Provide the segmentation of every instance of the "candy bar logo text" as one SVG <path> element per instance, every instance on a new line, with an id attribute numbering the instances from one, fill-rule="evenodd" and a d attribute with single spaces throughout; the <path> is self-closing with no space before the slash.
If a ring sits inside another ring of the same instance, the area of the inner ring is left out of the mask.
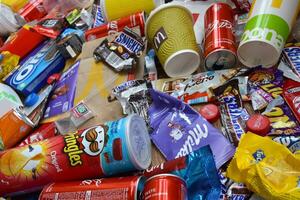
<path id="1" fill-rule="evenodd" d="M 289 48 L 285 48 L 284 51 L 285 55 L 288 60 L 290 65 L 295 67 L 296 71 L 296 72 L 299 76 L 300 72 L 300 48 L 298 47 L 291 47 Z"/>
<path id="2" fill-rule="evenodd" d="M 166 33 L 163 27 L 161 27 L 155 34 L 153 39 L 153 43 L 157 51 L 159 49 L 163 42 L 167 40 L 168 38 Z"/>
<path id="3" fill-rule="evenodd" d="M 263 28 L 257 27 L 251 30 L 246 30 L 243 35 L 242 38 L 242 43 L 246 42 L 249 40 L 253 40 L 260 39 L 265 40 L 273 44 L 279 49 L 281 49 L 284 45 L 284 38 L 280 35 L 274 30 L 266 28 Z"/>
<path id="4" fill-rule="evenodd" d="M 77 142 L 78 136 L 76 135 L 67 135 L 69 136 L 65 136 L 64 139 L 66 145 L 63 150 L 65 154 L 66 153 L 68 155 L 69 161 L 72 167 L 73 166 L 82 165 L 81 154 L 83 153 L 82 149 L 81 151 L 78 145 L 77 146 Z"/>
<path id="5" fill-rule="evenodd" d="M 119 44 L 123 46 L 131 52 L 136 53 L 134 54 L 138 54 L 142 49 L 142 44 L 139 43 L 139 42 L 128 35 L 124 33 L 122 33 L 116 38 L 115 42 L 117 42 Z"/>
<path id="6" fill-rule="evenodd" d="M 208 128 L 206 124 L 201 125 L 204 126 L 201 128 L 199 124 L 195 124 L 197 125 L 192 129 L 188 131 L 189 134 L 182 148 L 180 149 L 175 158 L 181 157 L 187 155 L 193 151 L 193 146 L 198 146 L 200 143 L 202 138 L 207 138 L 208 134 Z"/>

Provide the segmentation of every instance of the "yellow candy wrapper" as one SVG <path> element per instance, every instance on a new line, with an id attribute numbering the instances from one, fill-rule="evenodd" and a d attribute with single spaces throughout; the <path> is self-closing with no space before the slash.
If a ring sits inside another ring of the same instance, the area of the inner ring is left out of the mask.
<path id="1" fill-rule="evenodd" d="M 243 134 L 235 155 L 230 164 L 227 170 L 227 176 L 237 182 L 245 183 L 248 188 L 262 197 L 269 200 L 271 199 L 289 200 L 295 200 L 300 199 L 300 157 L 293 154 L 283 145 L 277 143 L 266 137 L 262 137 L 252 133 Z"/>
<path id="2" fill-rule="evenodd" d="M 4 51 L 0 53 L 4 56 L 3 60 L 0 63 L 0 82 L 2 82 L 2 79 L 12 71 L 18 65 L 20 57 L 16 55 L 12 54 L 11 53 L 7 51 Z"/>

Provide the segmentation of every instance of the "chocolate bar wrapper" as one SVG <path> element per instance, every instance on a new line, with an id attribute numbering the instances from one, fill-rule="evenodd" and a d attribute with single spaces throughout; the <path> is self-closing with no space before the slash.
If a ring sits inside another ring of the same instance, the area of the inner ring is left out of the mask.
<path id="1" fill-rule="evenodd" d="M 299 123 L 300 121 L 300 83 L 293 80 L 292 80 L 286 79 L 283 86 L 283 96 L 286 102 L 289 106 L 293 112 Z"/>
<path id="2" fill-rule="evenodd" d="M 226 174 L 226 169 L 223 168 L 223 167 L 218 170 L 218 174 L 221 184 L 221 193 L 219 199 L 220 200 L 227 200 L 231 199 L 242 200 L 249 200 L 252 196 L 253 194 L 243 183 L 239 183 L 235 182 L 227 177 Z"/>
<path id="3" fill-rule="evenodd" d="M 119 72 L 123 70 L 130 70 L 136 65 L 136 61 L 139 56 L 141 56 L 144 49 L 144 42 L 142 38 L 137 34 L 132 31 L 128 28 L 126 28 L 110 43 L 106 38 L 100 45 L 100 46 L 95 49 L 94 53 L 94 57 L 96 61 L 103 61 L 115 70 Z"/>
<path id="4" fill-rule="evenodd" d="M 268 117 L 271 122 L 271 132 L 267 135 L 300 135 L 300 126 L 292 111 L 289 107 L 287 103 L 284 101 L 273 102 L 278 100 L 278 98 L 282 98 L 283 94 L 283 72 L 275 68 L 271 68 L 265 69 L 261 67 L 258 67 L 253 69 L 249 75 L 249 81 L 250 89 L 255 95 L 255 91 L 260 91 L 260 98 L 264 100 L 264 106 L 260 107 L 262 108 L 267 106 L 266 110 L 259 110 L 262 114 Z M 252 103 L 260 100 L 254 95 L 252 95 L 251 98 Z"/>
<path id="5" fill-rule="evenodd" d="M 177 99 L 166 94 L 150 89 L 149 89 L 153 102 L 149 109 L 150 125 L 153 130 L 150 135 L 154 143 L 165 157 L 168 160 L 184 156 L 206 145 L 210 145 L 214 156 L 217 168 L 218 168 L 230 159 L 234 153 L 235 149 L 219 130 L 214 127 L 196 111 L 188 105 Z"/>
<path id="6" fill-rule="evenodd" d="M 276 142 L 284 145 L 285 146 L 293 153 L 300 156 L 300 137 L 298 136 L 276 136 L 271 139 Z"/>
<path id="7" fill-rule="evenodd" d="M 45 111 L 44 118 L 49 118 L 66 112 L 70 110 L 73 106 L 77 80 L 78 70 L 80 62 L 78 61 L 71 67 L 65 72 L 62 75 L 59 81 L 56 85 L 49 100 Z"/>
<path id="8" fill-rule="evenodd" d="M 231 69 L 215 71 L 210 71 L 197 74 L 192 76 L 188 78 L 184 81 L 177 84 L 174 91 L 170 94 L 173 96 L 181 100 L 190 105 L 209 102 L 213 100 L 213 94 L 211 90 L 216 88 L 216 87 L 220 86 L 232 78 L 240 72 L 245 70 L 239 68 L 237 69 Z M 245 80 L 240 77 L 240 81 L 244 84 Z"/>
<path id="9" fill-rule="evenodd" d="M 223 132 L 227 139 L 228 138 L 231 143 L 237 146 L 241 137 L 241 135 L 245 133 L 245 122 L 249 119 L 249 115 L 243 106 L 242 100 L 239 92 L 238 85 L 238 80 L 234 79 L 234 80 L 229 81 L 225 84 L 214 90 L 214 92 L 220 105 L 221 116 L 221 120 L 223 127 Z"/>
<path id="10" fill-rule="evenodd" d="M 157 166 L 154 166 L 138 174 L 138 175 L 142 175 L 148 178 L 158 174 L 171 173 L 176 175 L 180 177 L 186 181 L 188 193 L 188 199 L 201 199 L 214 200 L 218 199 L 219 195 L 221 191 L 221 185 L 217 172 L 212 152 L 209 146 L 205 146 L 185 156 L 172 160 L 165 162 Z"/>
<path id="11" fill-rule="evenodd" d="M 282 60 L 292 69 L 295 74 L 297 74 L 298 78 L 300 78 L 300 64 L 299 60 L 300 52 L 300 47 L 296 46 L 291 46 L 283 49 L 282 56 L 283 54 Z"/>
<path id="12" fill-rule="evenodd" d="M 147 90 L 148 88 L 152 88 L 152 87 L 151 83 L 145 80 L 130 80 L 132 81 L 125 82 L 119 85 L 112 89 L 112 96 L 117 98 L 121 105 L 123 109 L 123 113 L 126 114 L 131 114 L 133 109 L 132 108 L 130 105 L 129 100 L 130 96 L 139 92 L 143 90 Z M 132 98 L 131 103 L 134 104 L 134 99 L 141 99 L 144 97 L 135 97 L 137 98 Z M 111 98 L 110 101 L 112 100 Z"/>

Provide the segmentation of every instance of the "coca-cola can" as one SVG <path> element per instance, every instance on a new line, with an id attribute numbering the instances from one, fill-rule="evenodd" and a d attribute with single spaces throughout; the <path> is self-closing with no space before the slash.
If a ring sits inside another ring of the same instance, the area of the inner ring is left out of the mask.
<path id="1" fill-rule="evenodd" d="M 95 39 L 105 37 L 109 35 L 111 35 L 121 31 L 126 27 L 132 28 L 137 27 L 140 32 L 141 36 L 144 36 L 145 22 L 145 14 L 144 12 L 141 12 L 125 17 L 118 19 L 120 20 L 112 21 L 110 22 L 101 26 L 94 28 L 91 29 L 85 32 L 85 35 L 86 41 L 94 40 Z"/>
<path id="2" fill-rule="evenodd" d="M 108 178 L 87 180 L 81 181 L 67 182 L 63 182 L 53 183 L 45 187 L 42 191 L 39 197 L 39 200 L 59 200 L 74 199 L 103 200 L 138 200 L 142 191 L 145 180 L 142 176 L 132 176 L 130 177 Z"/>
<path id="3" fill-rule="evenodd" d="M 142 200 L 187 200 L 187 189 L 185 181 L 178 176 L 171 174 L 160 174 L 152 177 L 147 180 L 142 194 Z"/>
<path id="4" fill-rule="evenodd" d="M 236 46 L 235 41 L 235 37 L 233 31 L 234 18 L 234 14 L 232 8 L 228 4 L 224 3 L 217 3 L 209 7 L 205 14 L 204 22 L 205 24 L 205 48 L 204 46 L 205 65 L 207 70 L 218 70 L 235 67 L 237 63 Z"/>

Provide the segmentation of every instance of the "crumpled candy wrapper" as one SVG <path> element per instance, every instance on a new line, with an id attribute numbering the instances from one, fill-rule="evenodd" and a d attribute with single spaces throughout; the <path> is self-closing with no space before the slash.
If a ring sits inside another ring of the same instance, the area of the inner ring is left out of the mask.
<path id="1" fill-rule="evenodd" d="M 184 156 L 206 145 L 210 145 L 213 153 L 217 168 L 221 166 L 233 156 L 235 149 L 219 130 L 214 127 L 196 111 L 188 105 L 168 95 L 151 89 L 150 92 L 153 102 L 149 109 L 150 125 L 153 130 L 151 137 L 154 143 L 166 158 L 168 160 Z"/>

